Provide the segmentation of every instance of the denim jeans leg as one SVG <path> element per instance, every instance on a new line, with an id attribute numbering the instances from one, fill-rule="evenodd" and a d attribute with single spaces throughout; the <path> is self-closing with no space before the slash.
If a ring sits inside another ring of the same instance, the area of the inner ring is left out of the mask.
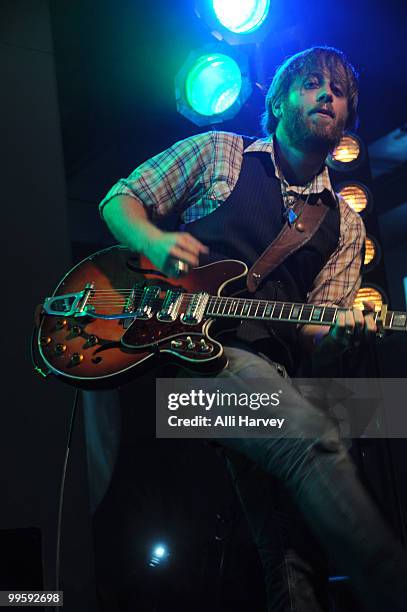
<path id="1" fill-rule="evenodd" d="M 277 478 L 286 488 L 314 535 L 330 554 L 338 570 L 350 576 L 354 588 L 372 611 L 407 612 L 407 561 L 405 553 L 388 528 L 368 495 L 357 478 L 354 467 L 345 448 L 341 443 L 336 425 L 323 411 L 315 407 L 297 393 L 288 381 L 280 379 L 278 383 L 284 394 L 284 415 L 286 419 L 286 427 L 281 437 L 265 438 L 225 438 L 217 441 L 225 447 L 237 451 L 253 461 L 264 471 Z M 261 357 L 237 348 L 226 348 L 230 366 L 219 376 L 230 378 L 237 393 L 247 390 L 248 379 L 269 379 L 271 388 L 275 392 L 277 372 L 275 368 Z M 281 416 L 281 407 L 275 408 L 270 406 L 268 410 L 270 417 Z"/>
<path id="2" fill-rule="evenodd" d="M 262 470 L 254 463 L 242 455 L 229 449 L 224 449 L 223 453 L 234 485 L 249 524 L 264 570 L 267 601 L 267 612 L 328 612 L 328 563 L 320 545 L 312 535 L 297 509 L 281 484 L 273 477 Z"/>

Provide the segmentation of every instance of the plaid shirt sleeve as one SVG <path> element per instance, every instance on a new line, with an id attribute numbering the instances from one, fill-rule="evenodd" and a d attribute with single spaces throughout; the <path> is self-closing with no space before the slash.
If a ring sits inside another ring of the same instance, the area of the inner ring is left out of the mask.
<path id="1" fill-rule="evenodd" d="M 347 307 L 351 307 L 361 284 L 361 272 L 363 248 L 366 234 L 364 225 L 360 216 L 347 204 L 343 198 L 339 197 L 340 217 L 340 235 L 338 246 L 314 281 L 314 285 L 307 298 L 307 302 L 319 305 Z"/>
<path id="2" fill-rule="evenodd" d="M 114 197 L 118 195 L 127 195 L 139 199 L 152 217 L 164 215 L 175 210 L 179 210 L 192 194 L 203 189 L 202 184 L 210 171 L 213 164 L 213 143 L 212 133 L 210 132 L 187 138 L 174 144 L 174 145 L 138 166 L 127 178 L 122 178 L 113 186 L 99 205 L 99 209 L 102 216 L 104 206 Z"/>
<path id="3" fill-rule="evenodd" d="M 99 209 L 102 215 L 104 206 L 116 195 L 126 195 L 140 199 L 152 219 L 174 212 L 181 214 L 185 222 L 190 222 L 213 211 L 229 195 L 235 184 L 240 170 L 243 148 L 242 138 L 236 134 L 212 131 L 190 137 L 176 143 L 169 148 L 148 160 L 136 168 L 127 179 L 122 178 L 113 186 L 99 205 Z"/>

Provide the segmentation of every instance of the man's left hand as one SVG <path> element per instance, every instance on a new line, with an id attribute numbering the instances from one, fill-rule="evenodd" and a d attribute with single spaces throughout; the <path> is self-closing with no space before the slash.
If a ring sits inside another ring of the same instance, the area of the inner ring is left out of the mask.
<path id="1" fill-rule="evenodd" d="M 332 327 L 316 325 L 304 325 L 300 333 L 303 347 L 308 353 L 312 353 L 317 350 L 320 352 L 342 353 L 350 348 L 357 347 L 364 339 L 369 341 L 376 335 L 377 327 L 374 318 L 375 307 L 373 302 L 364 302 L 364 311 L 355 308 L 339 313 L 335 325 Z"/>
<path id="2" fill-rule="evenodd" d="M 374 318 L 375 306 L 373 302 L 363 302 L 364 306 L 364 311 L 357 308 L 350 309 L 345 312 L 339 312 L 335 325 L 330 330 L 328 336 L 341 346 L 345 350 L 349 348 L 356 347 L 365 339 L 370 340 L 374 337 L 377 331 L 377 327 Z M 325 342 L 326 336 L 323 340 Z"/>

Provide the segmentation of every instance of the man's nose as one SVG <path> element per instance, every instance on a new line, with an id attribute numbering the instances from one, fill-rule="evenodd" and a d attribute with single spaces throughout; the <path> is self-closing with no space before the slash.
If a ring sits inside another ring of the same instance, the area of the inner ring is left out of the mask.
<path id="1" fill-rule="evenodd" d="M 333 97 L 331 91 L 327 89 L 325 89 L 321 91 L 318 96 L 318 101 L 325 102 L 331 102 L 333 101 Z"/>

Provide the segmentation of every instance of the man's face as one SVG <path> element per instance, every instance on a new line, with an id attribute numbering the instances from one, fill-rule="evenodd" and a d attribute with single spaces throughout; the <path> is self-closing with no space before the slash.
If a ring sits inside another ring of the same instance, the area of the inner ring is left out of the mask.
<path id="1" fill-rule="evenodd" d="M 287 96 L 280 106 L 281 114 L 278 128 L 281 134 L 285 136 L 291 146 L 307 152 L 327 152 L 332 150 L 338 143 L 343 133 L 348 114 L 348 100 L 345 75 L 333 75 L 325 68 L 315 68 L 310 71 L 297 75 L 291 85 Z"/>

